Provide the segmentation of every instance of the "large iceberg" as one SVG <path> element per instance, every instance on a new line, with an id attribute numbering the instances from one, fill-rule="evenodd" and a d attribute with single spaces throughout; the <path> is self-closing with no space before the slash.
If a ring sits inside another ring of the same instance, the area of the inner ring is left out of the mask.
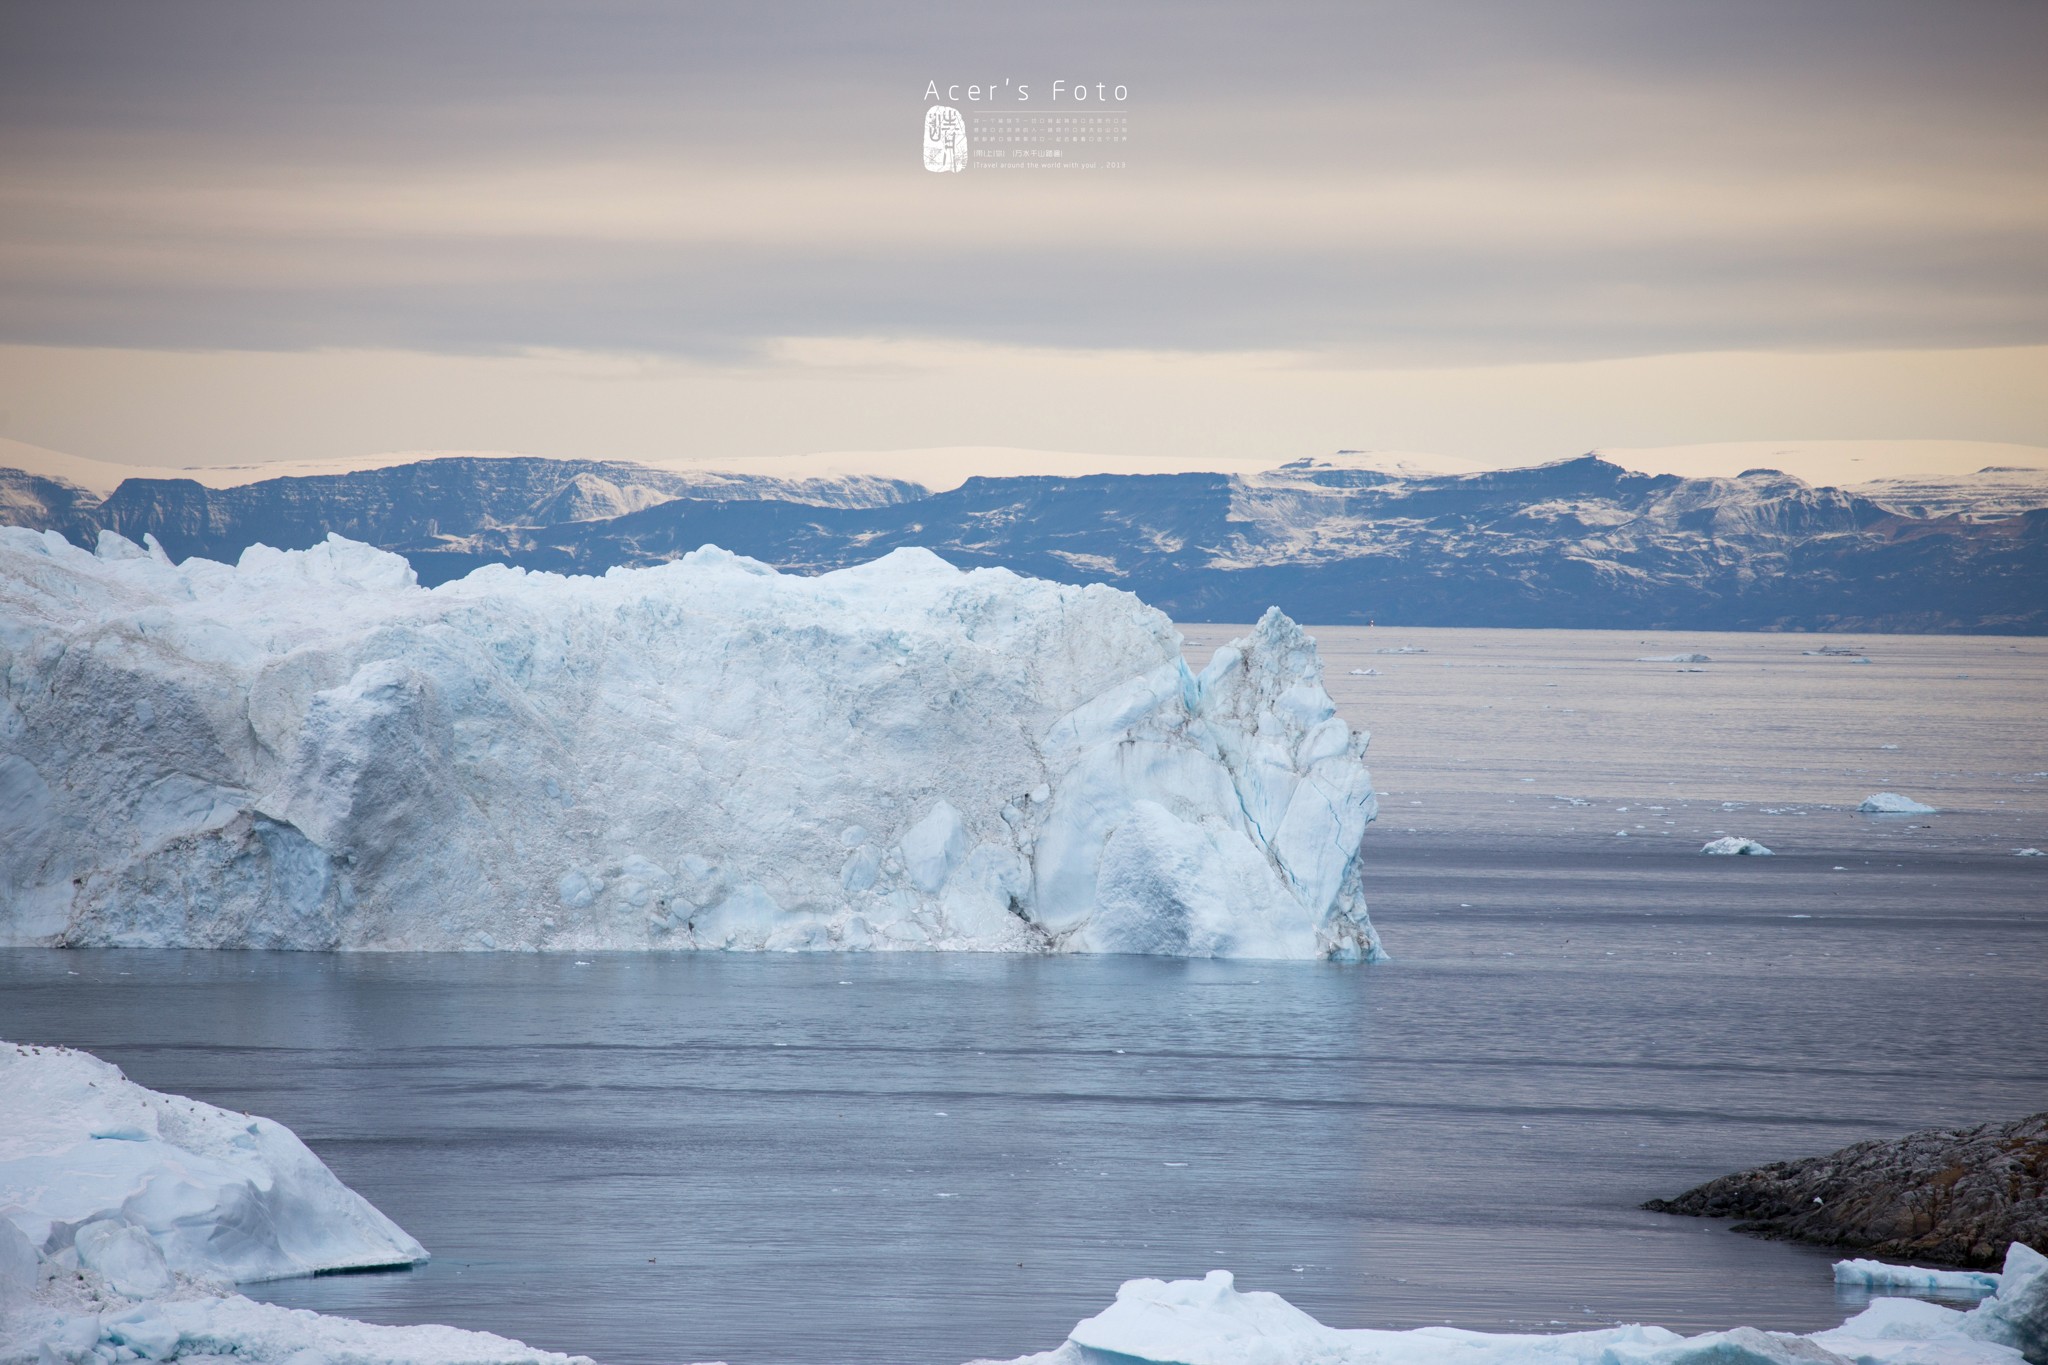
<path id="1" fill-rule="evenodd" d="M 1634 1325 L 1556 1334 L 1499 1334 L 1438 1327 L 1402 1330 L 1331 1329 L 1272 1292 L 1238 1292 L 1228 1271 L 1214 1271 L 1201 1281 L 1134 1280 L 1123 1285 L 1111 1307 L 1079 1324 L 1056 1350 L 1018 1359 L 1010 1365 L 1852 1365 L 2021 1365 L 2048 1359 L 2048 1259 L 2015 1242 L 1997 1294 L 1967 1313 L 1916 1299 L 1881 1298 L 1839 1327 L 1805 1336 L 1744 1327 L 1686 1337 L 1661 1327 Z"/>
<path id="2" fill-rule="evenodd" d="M 951 949 L 1120 952 L 1282 958 L 1378 956 L 1360 882 L 1359 842 L 1376 809 L 1359 735 L 1334 714 L 1312 640 L 1276 610 L 1197 673 L 1186 667 L 1172 623 L 1128 594 L 953 567 L 916 549 L 819 577 L 792 576 L 709 547 L 662 566 L 576 579 L 493 566 L 432 590 L 420 589 L 403 558 L 335 537 L 306 552 L 250 548 L 236 566 L 167 557 L 107 533 L 92 554 L 49 534 L 0 531 L 0 944 L 405 949 Z"/>

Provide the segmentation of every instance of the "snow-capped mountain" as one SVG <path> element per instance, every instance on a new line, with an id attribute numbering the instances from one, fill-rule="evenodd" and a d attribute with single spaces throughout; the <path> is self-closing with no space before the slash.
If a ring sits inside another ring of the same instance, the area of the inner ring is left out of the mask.
<path id="1" fill-rule="evenodd" d="M 333 531 L 406 554 L 429 584 L 499 561 L 577 574 L 670 560 L 709 542 L 802 573 L 846 567 L 903 546 L 924 546 L 965 567 L 1001 565 L 1063 582 L 1105 582 L 1131 591 L 1182 619 L 1254 620 L 1271 604 L 1304 621 L 1427 624 L 2043 632 L 2048 625 L 2048 497 L 2020 475 L 1823 488 L 1766 468 L 1715 479 L 1635 473 L 1594 455 L 1523 469 L 1471 472 L 1423 459 L 1348 452 L 1250 474 L 1203 473 L 975 478 L 936 494 L 906 481 L 852 478 L 799 480 L 661 470 L 614 462 L 439 459 L 351 473 L 210 488 L 188 480 L 129 479 L 102 503 L 50 479 L 1 484 L 0 519 L 59 530 L 85 545 L 103 528 L 156 537 L 171 555 L 233 560 L 250 544 L 305 548 Z"/>
<path id="2" fill-rule="evenodd" d="M 1989 466 L 1970 474 L 1951 476 L 1890 477 L 1852 485 L 1850 490 L 1904 516 L 1919 518 L 1959 517 L 1971 521 L 1989 521 L 2014 516 L 2048 505 L 2048 469 L 2014 466 Z"/>

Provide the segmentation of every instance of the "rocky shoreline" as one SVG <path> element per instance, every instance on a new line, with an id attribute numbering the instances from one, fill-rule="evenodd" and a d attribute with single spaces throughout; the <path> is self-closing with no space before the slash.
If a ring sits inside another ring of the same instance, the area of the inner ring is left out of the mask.
<path id="1" fill-rule="evenodd" d="M 1865 1141 L 1822 1156 L 1766 1165 L 1715 1179 L 1673 1198 L 1649 1200 L 1644 1209 L 1683 1215 L 1742 1219 L 1734 1230 L 1759 1236 L 1867 1251 L 1886 1258 L 1909 1259 L 1973 1268 L 1997 1265 L 2010 1242 L 2048 1249 L 2048 1111 L 2014 1121 L 1958 1130 L 1927 1130 L 1896 1139 Z"/>

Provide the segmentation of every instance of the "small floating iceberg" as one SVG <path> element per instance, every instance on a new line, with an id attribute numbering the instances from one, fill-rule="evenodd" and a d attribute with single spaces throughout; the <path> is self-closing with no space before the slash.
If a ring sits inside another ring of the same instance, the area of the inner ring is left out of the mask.
<path id="1" fill-rule="evenodd" d="M 1752 839 L 1727 836 L 1709 842 L 1702 846 L 1700 853 L 1706 855 L 1739 856 L 1773 856 L 1773 850 Z"/>
<path id="2" fill-rule="evenodd" d="M 2002 1277 L 1997 1273 L 1981 1271 L 1953 1271 L 1892 1264 L 1870 1259 L 1847 1259 L 1833 1263 L 1833 1271 L 1836 1284 L 1940 1294 L 1966 1294 L 1982 1298 L 1999 1292 Z"/>
<path id="3" fill-rule="evenodd" d="M 1634 1325 L 1549 1334 L 1486 1333 L 1438 1326 L 1404 1331 L 1330 1328 L 1272 1292 L 1238 1291 L 1229 1272 L 1214 1271 L 1201 1281 L 1130 1280 L 1110 1307 L 1076 1326 L 1064 1344 L 1050 1352 L 1019 1358 L 1012 1365 L 1311 1365 L 1848 1365 L 2016 1365 L 2039 1358 L 2048 1341 L 2048 1257 L 2013 1243 L 1998 1292 L 1973 1309 L 1962 1311 L 1915 1299 L 1881 1298 L 1837 1328 L 1804 1336 L 1742 1327 L 1687 1337 L 1659 1326 Z"/>
<path id="4" fill-rule="evenodd" d="M 1710 656 L 1703 653 L 1681 653 L 1667 656 L 1646 656 L 1637 658 L 1635 662 L 1648 663 L 1699 664 L 1711 662 Z"/>
<path id="5" fill-rule="evenodd" d="M 1896 793 L 1885 792 L 1867 796 L 1857 808 L 1860 813 L 1894 814 L 1937 814 L 1937 808 Z"/>

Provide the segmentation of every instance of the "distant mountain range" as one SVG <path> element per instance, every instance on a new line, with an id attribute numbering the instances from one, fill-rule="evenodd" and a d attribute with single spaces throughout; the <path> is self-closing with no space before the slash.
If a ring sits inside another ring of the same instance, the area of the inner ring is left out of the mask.
<path id="1" fill-rule="evenodd" d="M 661 562 L 710 542 L 798 573 L 836 569 L 905 545 L 925 545 L 956 563 L 1126 588 L 1183 620 L 1250 621 L 1273 603 L 1307 623 L 2048 633 L 2048 472 L 2001 469 L 1945 480 L 1888 480 L 1851 489 L 1816 487 L 1769 469 L 1716 480 L 1640 474 L 1588 456 L 1529 468 L 1448 476 L 1350 458 L 1299 461 L 1262 473 L 976 478 L 937 494 L 906 481 L 858 477 L 798 480 L 656 469 L 625 462 L 446 457 L 368 470 L 209 488 L 189 479 L 129 478 L 105 499 L 59 479 L 0 469 L 0 522 L 50 529 L 90 546 L 101 529 L 156 539 L 170 555 L 233 560 L 252 543 L 301 548 L 335 532 L 404 553 L 430 585 L 494 562 L 573 574 Z"/>

